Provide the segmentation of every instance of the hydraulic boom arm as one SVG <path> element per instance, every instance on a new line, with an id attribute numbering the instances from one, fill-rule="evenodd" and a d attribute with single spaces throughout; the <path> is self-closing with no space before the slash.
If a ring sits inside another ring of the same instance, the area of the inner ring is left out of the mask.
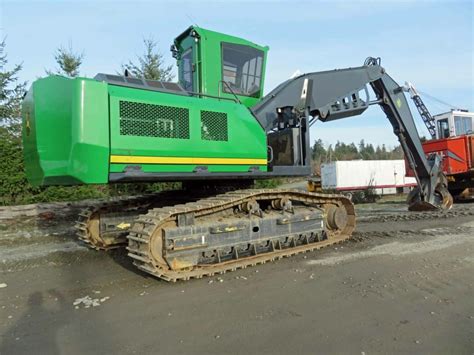
<path id="1" fill-rule="evenodd" d="M 281 84 L 263 98 L 261 102 L 252 108 L 254 114 L 262 125 L 268 132 L 281 129 L 285 126 L 280 124 L 284 113 L 287 118 L 290 111 L 294 121 L 305 127 L 310 127 L 317 119 L 324 122 L 362 114 L 371 104 L 377 104 L 381 107 L 391 124 L 418 182 L 418 186 L 409 196 L 409 208 L 415 210 L 437 208 L 450 208 L 452 204 L 452 198 L 447 189 L 446 177 L 440 170 L 441 158 L 437 155 L 432 155 L 427 159 L 423 150 L 414 121 L 402 88 L 386 73 L 384 68 L 380 66 L 380 59 L 368 58 L 361 67 L 304 74 Z M 371 86 L 376 96 L 376 100 L 370 101 L 367 85 Z M 309 135 L 309 128 L 304 131 Z M 306 142 L 310 141 L 308 135 Z"/>

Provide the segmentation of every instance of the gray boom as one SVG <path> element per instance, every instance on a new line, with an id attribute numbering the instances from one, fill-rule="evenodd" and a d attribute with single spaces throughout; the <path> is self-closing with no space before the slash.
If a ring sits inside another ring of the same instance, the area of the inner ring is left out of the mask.
<path id="1" fill-rule="evenodd" d="M 300 118 L 306 117 L 309 125 L 319 120 L 324 122 L 362 114 L 372 104 L 377 104 L 381 107 L 391 124 L 418 182 L 418 186 L 409 197 L 410 209 L 426 209 L 430 207 L 450 208 L 452 204 L 452 198 L 447 189 L 446 179 L 440 169 L 441 159 L 438 155 L 434 155 L 427 159 L 424 152 L 414 121 L 402 88 L 386 73 L 384 68 L 380 66 L 380 59 L 368 58 L 363 66 L 359 67 L 305 74 L 288 80 L 279 85 L 251 109 L 262 126 L 268 132 L 279 130 L 278 123 L 282 110 L 290 108 L 293 115 Z M 369 100 L 368 83 L 372 88 L 377 98 L 373 101 Z"/>

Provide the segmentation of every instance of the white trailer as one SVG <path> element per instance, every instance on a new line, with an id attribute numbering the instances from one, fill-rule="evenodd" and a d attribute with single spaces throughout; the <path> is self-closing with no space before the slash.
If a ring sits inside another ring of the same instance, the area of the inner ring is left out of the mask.
<path id="1" fill-rule="evenodd" d="M 321 165 L 321 186 L 323 190 L 351 191 L 366 190 L 370 188 L 375 189 L 375 192 L 380 195 L 397 193 L 397 189 L 404 190 L 417 185 L 414 177 L 406 177 L 405 160 L 353 160 L 351 161 L 338 161 L 327 163 Z"/>

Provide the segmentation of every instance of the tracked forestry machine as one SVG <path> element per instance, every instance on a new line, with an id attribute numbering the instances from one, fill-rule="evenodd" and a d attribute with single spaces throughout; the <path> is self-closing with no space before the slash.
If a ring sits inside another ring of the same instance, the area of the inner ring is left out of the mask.
<path id="1" fill-rule="evenodd" d="M 458 201 L 474 200 L 474 113 L 464 109 L 452 109 L 448 112 L 443 113 L 432 116 L 420 96 L 413 84 L 406 82 L 403 90 L 408 91 L 430 134 L 431 138 L 422 144 L 425 155 L 436 154 L 442 157 L 442 164 L 441 169 L 446 176 L 448 183 L 447 188 L 451 195 Z M 408 174 L 413 175 L 412 169 L 408 169 Z"/>
<path id="2" fill-rule="evenodd" d="M 94 79 L 51 76 L 35 81 L 25 98 L 23 106 L 23 133 L 26 170 L 30 182 L 35 185 L 107 184 L 129 182 L 182 181 L 182 189 L 114 201 L 90 208 L 81 213 L 76 226 L 80 238 L 94 249 L 108 249 L 126 244 L 128 254 L 139 269 L 168 281 L 185 280 L 224 272 L 320 248 L 349 239 L 355 227 L 354 206 L 346 197 L 286 189 L 250 189 L 256 179 L 311 175 L 309 127 L 317 120 L 324 122 L 362 114 L 370 105 L 379 105 L 392 125 L 417 179 L 418 185 L 409 198 L 410 209 L 449 208 L 452 202 L 437 154 L 426 159 L 402 88 L 381 68 L 379 59 L 370 58 L 360 67 L 304 74 L 283 82 L 267 95 L 263 95 L 266 59 L 268 49 L 245 40 L 192 26 L 178 36 L 171 48 L 178 65 L 178 83 L 156 81 L 126 76 L 99 74 Z M 375 99 L 369 100 L 369 85 L 375 93 Z"/>

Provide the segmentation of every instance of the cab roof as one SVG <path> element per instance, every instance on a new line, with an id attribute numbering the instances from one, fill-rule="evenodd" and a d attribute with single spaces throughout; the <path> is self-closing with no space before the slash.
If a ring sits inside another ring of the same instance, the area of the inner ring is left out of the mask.
<path id="1" fill-rule="evenodd" d="M 194 25 L 192 25 L 179 35 L 175 38 L 174 43 L 176 44 L 180 42 L 185 38 L 191 35 L 196 36 L 205 40 L 227 42 L 243 45 L 251 46 L 251 47 L 267 52 L 270 48 L 267 46 L 262 46 L 250 41 L 237 37 L 210 30 Z"/>

